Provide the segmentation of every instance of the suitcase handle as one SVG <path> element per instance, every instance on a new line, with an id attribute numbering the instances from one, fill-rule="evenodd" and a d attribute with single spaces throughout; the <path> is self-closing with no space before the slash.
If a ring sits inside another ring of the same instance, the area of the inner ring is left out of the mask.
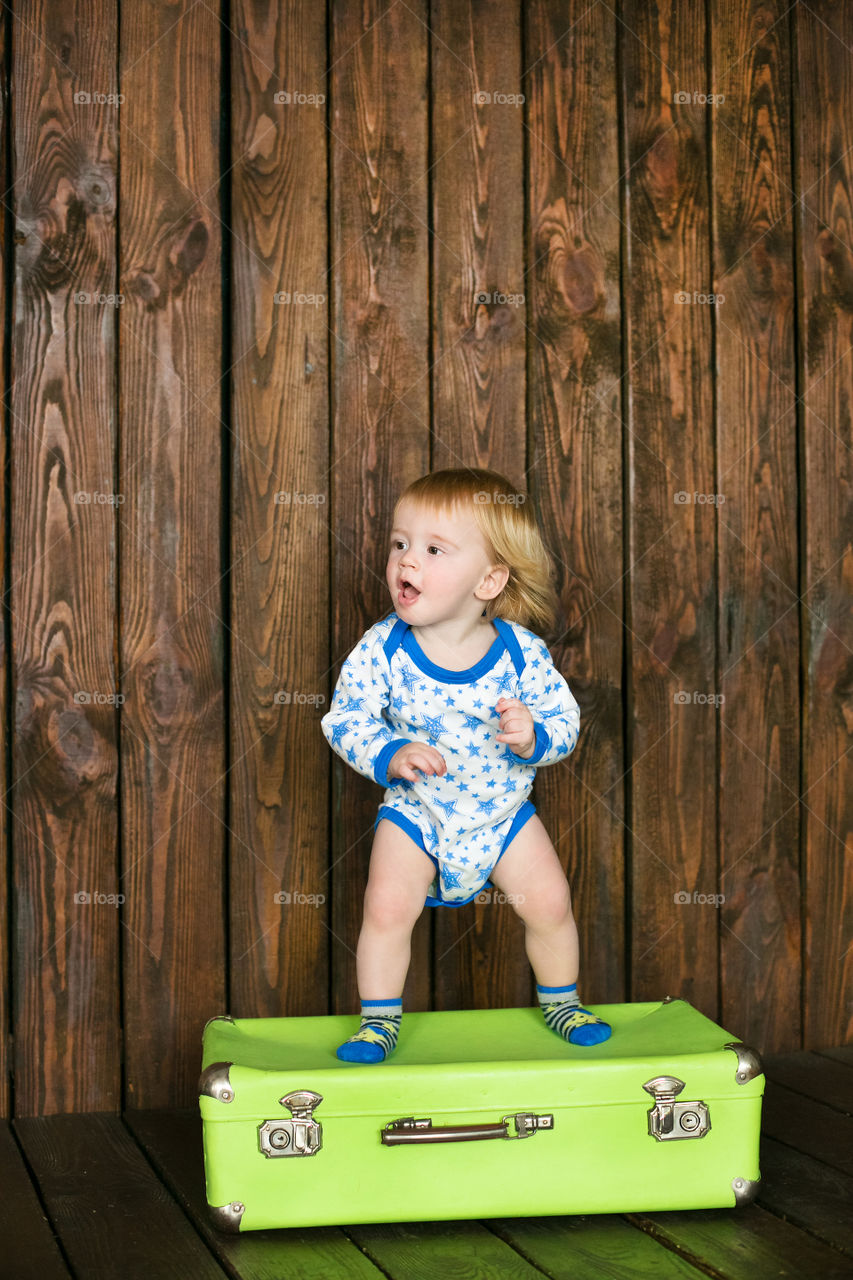
<path id="1" fill-rule="evenodd" d="M 464 1124 L 433 1127 L 431 1119 L 407 1117 L 388 1122 L 381 1131 L 381 1142 L 385 1145 L 395 1145 L 462 1141 L 498 1138 L 526 1138 L 539 1129 L 554 1129 L 553 1114 L 539 1115 L 524 1112 L 502 1116 L 501 1122 L 476 1124 Z M 513 1134 L 509 1130 L 509 1121 L 514 1121 L 516 1130 Z"/>

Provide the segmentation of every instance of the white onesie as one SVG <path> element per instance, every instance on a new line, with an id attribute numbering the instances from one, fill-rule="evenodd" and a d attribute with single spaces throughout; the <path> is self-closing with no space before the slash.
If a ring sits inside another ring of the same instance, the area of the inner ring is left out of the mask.
<path id="1" fill-rule="evenodd" d="M 343 664 L 329 711 L 320 722 L 329 745 L 358 772 L 386 787 L 375 825 L 384 817 L 398 824 L 433 861 L 437 872 L 427 894 L 426 905 L 464 905 L 491 884 L 489 874 L 523 823 L 536 811 L 528 799 L 537 765 L 553 763 L 567 756 L 578 742 L 579 706 L 541 638 L 523 626 L 497 618 L 492 621 L 498 634 L 485 657 L 463 672 L 438 667 L 424 654 L 409 625 L 393 612 L 369 629 Z M 528 759 L 516 755 L 506 743 L 496 741 L 501 719 L 494 706 L 502 696 L 519 698 L 532 713 L 535 731 L 535 749 Z M 444 776 L 416 774 L 416 781 L 387 777 L 387 764 L 400 747 L 415 740 L 431 745 L 446 759 Z"/>

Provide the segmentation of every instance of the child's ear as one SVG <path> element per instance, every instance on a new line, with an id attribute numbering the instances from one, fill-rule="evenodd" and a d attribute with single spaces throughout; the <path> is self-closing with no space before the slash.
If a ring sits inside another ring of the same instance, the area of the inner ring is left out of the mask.
<path id="1" fill-rule="evenodd" d="M 491 568 L 484 578 L 479 589 L 475 594 L 480 598 L 487 599 L 495 599 L 505 587 L 509 577 L 509 567 L 501 565 L 496 565 Z"/>

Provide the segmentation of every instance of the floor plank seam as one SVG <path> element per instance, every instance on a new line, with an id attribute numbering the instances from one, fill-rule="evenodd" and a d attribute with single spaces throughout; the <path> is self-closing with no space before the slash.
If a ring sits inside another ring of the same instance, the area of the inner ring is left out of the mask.
<path id="1" fill-rule="evenodd" d="M 555 1280 L 553 1273 L 547 1270 L 540 1264 L 536 1262 L 530 1257 L 514 1242 L 505 1238 L 498 1228 L 503 1224 L 503 1220 L 498 1221 L 498 1225 L 493 1225 L 492 1221 L 484 1220 L 480 1224 L 514 1251 L 526 1264 L 532 1267 L 541 1274 L 547 1276 L 549 1280 Z"/>
<path id="2" fill-rule="evenodd" d="M 729 1276 L 715 1268 L 712 1264 L 706 1262 L 675 1241 L 669 1238 L 662 1228 L 650 1218 L 640 1214 L 622 1214 L 623 1219 L 652 1238 L 659 1244 L 675 1254 L 702 1274 L 706 1275 L 713 1280 L 730 1280 Z"/>
<path id="3" fill-rule="evenodd" d="M 804 1150 L 787 1141 L 776 1132 L 764 1134 L 762 1132 L 762 1137 L 766 1136 L 787 1149 L 795 1152 L 800 1156 L 817 1162 L 832 1170 L 835 1174 L 850 1177 L 851 1173 L 819 1155 L 814 1150 Z"/>
<path id="4" fill-rule="evenodd" d="M 801 1087 L 796 1084 L 766 1076 L 767 1084 L 776 1089 L 784 1089 L 800 1098 L 827 1108 L 840 1115 L 847 1117 L 853 1116 L 853 1103 L 850 1109 L 846 1109 L 842 1106 L 823 1097 L 818 1096 L 814 1093 L 807 1092 Z M 853 1091 L 853 1082 L 850 1089 Z"/>
<path id="5" fill-rule="evenodd" d="M 180 1190 L 143 1144 L 126 1118 L 126 1111 L 121 1111 L 120 1117 L 124 1127 L 159 1180 L 168 1192 L 171 1199 L 189 1222 L 192 1228 L 210 1254 L 215 1262 L 231 1280 L 241 1280 L 239 1271 L 232 1268 L 216 1249 L 216 1242 L 211 1230 L 199 1222 L 190 1204 L 185 1204 Z M 170 1110 L 163 1107 L 164 1112 Z"/>
<path id="6" fill-rule="evenodd" d="M 791 1218 L 783 1211 L 775 1208 L 771 1205 L 764 1202 L 760 1194 L 755 1202 L 756 1206 L 794 1229 L 802 1232 L 823 1245 L 831 1248 L 845 1259 L 853 1259 L 853 1250 L 850 1250 L 821 1234 L 813 1227 L 804 1222 Z M 853 1266 L 850 1273 L 853 1274 Z"/>
<path id="7" fill-rule="evenodd" d="M 49 1227 L 52 1237 L 67 1268 L 73 1280 L 81 1280 L 67 1252 L 55 1221 L 50 1213 L 43 1197 L 40 1184 L 15 1127 L 14 1119 L 7 1121 L 10 1132 L 17 1147 L 40 1208 Z"/>
<path id="8" fill-rule="evenodd" d="M 392 1272 L 387 1271 L 377 1259 L 373 1257 L 366 1246 L 363 1246 L 349 1234 L 350 1229 L 356 1224 L 350 1224 L 350 1226 L 340 1226 L 339 1228 L 349 1244 L 358 1250 L 367 1260 L 370 1264 L 376 1268 L 378 1273 L 386 1278 L 386 1280 L 399 1280 Z"/>

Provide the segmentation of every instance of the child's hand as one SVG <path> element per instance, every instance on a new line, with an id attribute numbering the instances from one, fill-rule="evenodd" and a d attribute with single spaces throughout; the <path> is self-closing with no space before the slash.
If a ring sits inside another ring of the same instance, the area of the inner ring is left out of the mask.
<path id="1" fill-rule="evenodd" d="M 419 770 L 425 775 L 446 773 L 446 763 L 443 756 L 433 747 L 420 743 L 409 743 L 396 751 L 387 765 L 387 778 L 399 777 L 416 782 L 415 768 Z"/>
<path id="2" fill-rule="evenodd" d="M 495 708 L 500 717 L 500 732 L 496 734 L 496 740 L 504 742 L 519 756 L 531 756 L 535 747 L 535 734 L 533 718 L 529 710 L 519 699 L 503 697 L 497 702 Z"/>

